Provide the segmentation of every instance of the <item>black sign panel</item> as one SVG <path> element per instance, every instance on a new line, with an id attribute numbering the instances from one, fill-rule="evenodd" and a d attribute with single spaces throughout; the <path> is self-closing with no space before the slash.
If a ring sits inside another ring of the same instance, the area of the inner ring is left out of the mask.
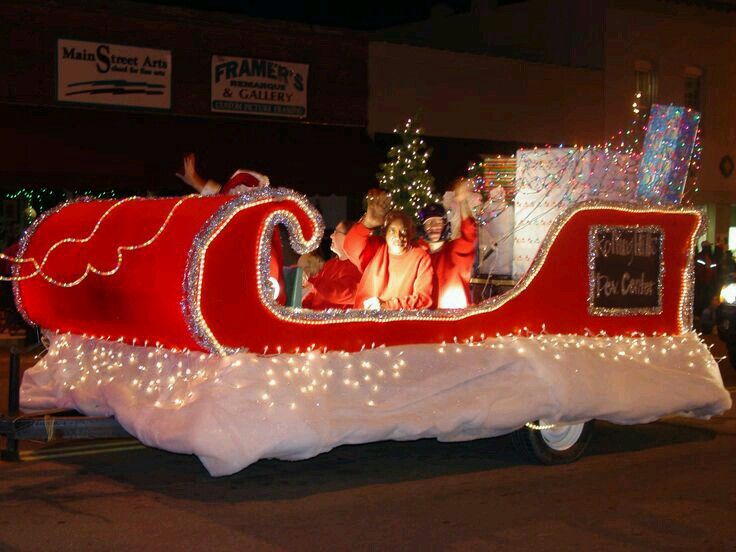
<path id="1" fill-rule="evenodd" d="M 650 226 L 645 227 L 627 226 L 595 226 L 590 229 L 589 240 L 589 278 L 590 282 L 589 309 L 593 315 L 661 314 L 662 298 L 662 278 L 663 274 L 662 257 L 663 233 L 660 227 Z"/>

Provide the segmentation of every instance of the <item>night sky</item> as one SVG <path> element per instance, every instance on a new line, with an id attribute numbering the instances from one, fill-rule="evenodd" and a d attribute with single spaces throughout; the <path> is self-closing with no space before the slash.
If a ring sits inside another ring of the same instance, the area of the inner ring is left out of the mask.
<path id="1" fill-rule="evenodd" d="M 368 31 L 407 23 L 428 18 L 433 5 L 443 4 L 457 13 L 468 12 L 471 7 L 471 0 L 418 0 L 414 1 L 398 0 L 357 0 L 353 2 L 342 0 L 306 0 L 302 1 L 252 0 L 161 0 L 155 1 L 149 0 L 142 3 L 178 6 L 201 10 L 237 13 L 253 17 L 294 21 L 312 24 Z M 497 3 L 501 5 L 518 2 L 523 0 L 502 0 Z"/>

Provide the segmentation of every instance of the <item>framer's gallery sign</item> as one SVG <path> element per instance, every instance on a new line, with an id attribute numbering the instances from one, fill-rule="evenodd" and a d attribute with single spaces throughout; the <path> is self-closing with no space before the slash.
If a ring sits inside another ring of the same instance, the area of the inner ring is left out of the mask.
<path id="1" fill-rule="evenodd" d="M 171 80 L 172 60 L 170 51 L 135 47 L 104 43 L 59 39 L 57 44 L 57 97 L 59 101 L 136 107 L 141 108 L 170 109 L 171 103 Z"/>
<path id="2" fill-rule="evenodd" d="M 661 228 L 656 226 L 592 226 L 589 233 L 589 311 L 594 315 L 658 314 L 662 313 L 662 281 L 664 268 L 662 262 L 663 232 Z"/>
<path id="3" fill-rule="evenodd" d="M 296 118 L 305 118 L 307 114 L 307 82 L 309 65 L 245 57 L 213 56 L 211 66 L 211 111 Z"/>

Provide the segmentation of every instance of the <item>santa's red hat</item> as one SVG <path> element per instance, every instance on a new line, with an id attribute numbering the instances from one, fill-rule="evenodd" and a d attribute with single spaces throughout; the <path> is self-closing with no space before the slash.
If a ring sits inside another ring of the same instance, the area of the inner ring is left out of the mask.
<path id="1" fill-rule="evenodd" d="M 234 173 L 223 187 L 220 193 L 231 193 L 236 188 L 242 187 L 246 188 L 261 187 L 266 187 L 270 185 L 269 177 L 254 171 L 239 169 Z"/>

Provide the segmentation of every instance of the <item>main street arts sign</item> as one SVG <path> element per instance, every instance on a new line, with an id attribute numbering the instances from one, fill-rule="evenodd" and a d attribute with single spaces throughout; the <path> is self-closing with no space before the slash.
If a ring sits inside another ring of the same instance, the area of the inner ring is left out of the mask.
<path id="1" fill-rule="evenodd" d="M 661 228 L 654 226 L 592 226 L 589 233 L 589 311 L 594 315 L 658 314 L 662 312 L 662 282 L 664 269 L 662 263 L 663 232 Z"/>
<path id="2" fill-rule="evenodd" d="M 211 66 L 211 111 L 220 112 L 298 118 L 305 118 L 307 114 L 307 82 L 309 65 L 245 57 L 213 56 Z"/>
<path id="3" fill-rule="evenodd" d="M 172 59 L 170 51 L 104 43 L 59 39 L 57 43 L 57 100 L 65 102 L 114 105 L 140 108 L 171 109 L 171 81 Z"/>

